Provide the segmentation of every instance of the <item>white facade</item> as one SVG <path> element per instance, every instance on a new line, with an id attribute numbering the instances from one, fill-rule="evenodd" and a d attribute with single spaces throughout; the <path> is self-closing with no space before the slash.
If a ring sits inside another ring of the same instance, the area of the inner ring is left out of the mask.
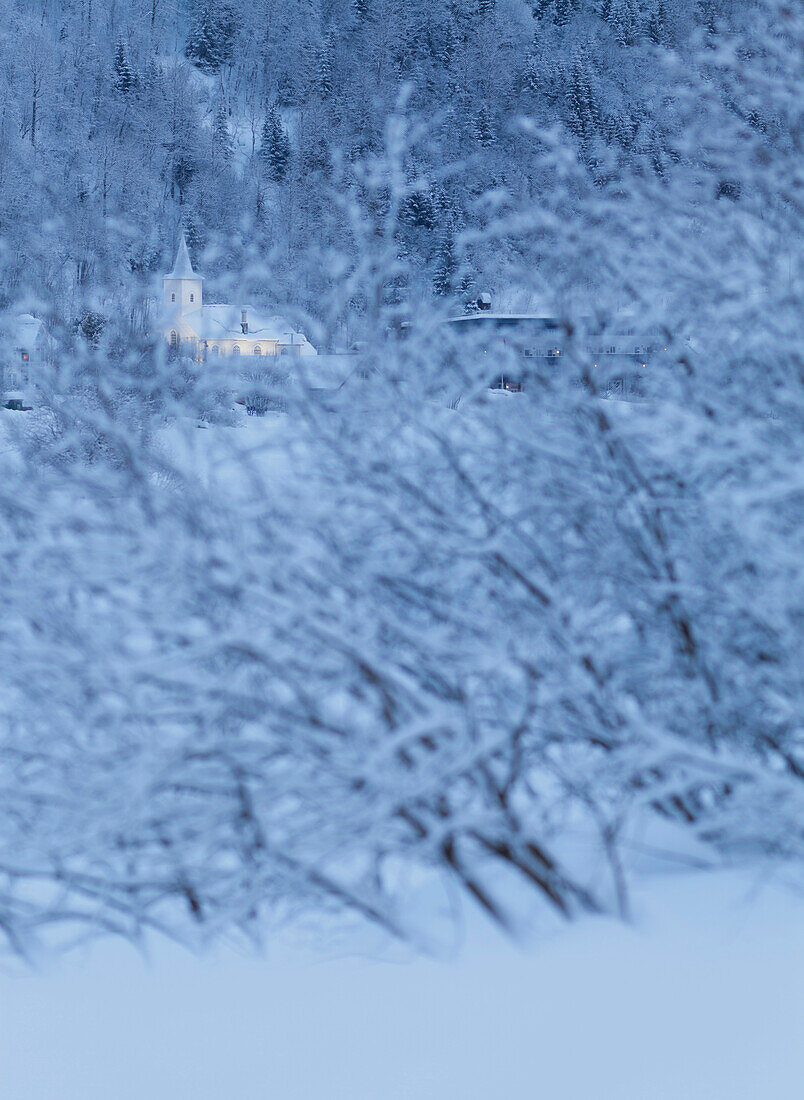
<path id="1" fill-rule="evenodd" d="M 235 356 L 256 357 L 285 355 L 308 356 L 318 354 L 304 334 L 296 330 L 281 317 L 262 315 L 248 305 L 203 304 L 203 278 L 193 270 L 185 238 L 182 234 L 173 270 L 163 278 L 164 336 L 171 348 L 196 359 L 205 359 L 215 356 Z"/>
<path id="2" fill-rule="evenodd" d="M 42 355 L 42 343 L 44 328 L 42 321 L 30 314 L 22 314 L 6 319 L 3 327 L 5 334 L 0 355 L 0 393 L 6 398 L 20 394 L 28 390 L 31 381 L 30 372 Z"/>

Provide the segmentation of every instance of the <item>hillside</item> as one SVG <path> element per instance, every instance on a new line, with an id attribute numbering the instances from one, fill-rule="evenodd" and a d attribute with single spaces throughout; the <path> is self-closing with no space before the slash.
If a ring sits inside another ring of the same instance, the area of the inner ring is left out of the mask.
<path id="1" fill-rule="evenodd" d="M 255 257 L 270 261 L 270 277 L 255 281 L 261 304 L 314 307 L 323 289 L 311 270 L 311 253 L 331 248 L 349 257 L 357 247 L 337 198 L 360 186 L 366 161 L 383 150 L 387 119 L 407 87 L 407 116 L 422 126 L 403 162 L 411 190 L 399 212 L 396 239 L 410 294 L 466 295 L 474 286 L 504 294 L 516 283 L 508 270 L 512 253 L 539 261 L 532 242 L 479 248 L 464 237 L 486 226 L 489 191 L 508 207 L 540 203 L 553 187 L 552 175 L 522 129 L 523 119 L 538 128 L 556 128 L 598 185 L 624 165 L 659 176 L 680 157 L 679 143 L 690 124 L 682 93 L 701 69 L 701 52 L 712 52 L 751 15 L 732 0 L 532 0 L 415 0 L 403 5 L 390 0 L 126 0 L 104 5 L 85 0 L 2 0 L 0 42 L 0 225 L 4 242 L 1 308 L 25 295 L 71 322 L 92 306 L 110 313 L 147 293 L 155 274 L 167 268 L 181 223 L 210 275 L 240 274 Z M 141 309 L 132 318 L 146 327 Z"/>

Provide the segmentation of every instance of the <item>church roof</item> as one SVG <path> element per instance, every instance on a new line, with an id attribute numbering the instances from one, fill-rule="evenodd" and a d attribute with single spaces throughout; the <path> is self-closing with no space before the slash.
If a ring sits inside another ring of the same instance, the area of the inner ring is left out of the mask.
<path id="1" fill-rule="evenodd" d="M 193 279 L 200 280 L 204 278 L 194 272 L 186 240 L 186 234 L 182 232 L 173 269 L 171 273 L 165 278 L 174 279 Z"/>
<path id="2" fill-rule="evenodd" d="M 263 316 L 249 306 L 213 305 L 204 306 L 183 316 L 182 320 L 202 340 L 213 341 L 217 340 L 272 341 L 285 345 L 309 345 L 306 337 L 280 316 Z M 248 333 L 243 335 L 241 324 L 242 312 L 245 308 L 248 322 Z"/>

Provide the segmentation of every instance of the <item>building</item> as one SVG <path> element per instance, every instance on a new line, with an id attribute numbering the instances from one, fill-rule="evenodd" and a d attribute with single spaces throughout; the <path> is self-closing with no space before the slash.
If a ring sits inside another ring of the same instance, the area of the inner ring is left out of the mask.
<path id="1" fill-rule="evenodd" d="M 548 378 L 559 370 L 580 386 L 579 365 L 587 359 L 591 375 L 602 396 L 640 396 L 650 359 L 661 351 L 661 335 L 658 330 L 641 324 L 635 311 L 621 310 L 605 324 L 581 314 L 575 317 L 576 334 L 567 368 L 567 333 L 565 325 L 559 317 L 545 314 L 499 314 L 481 311 L 448 320 L 444 324 L 478 353 L 490 356 L 489 383 L 491 388 L 520 392 L 540 377 Z"/>
<path id="2" fill-rule="evenodd" d="M 296 330 L 281 317 L 263 315 L 248 305 L 203 304 L 203 277 L 193 270 L 185 237 L 182 233 L 173 270 L 163 278 L 163 330 L 166 340 L 173 351 L 203 360 L 215 356 L 240 356 L 260 358 L 266 356 L 308 356 L 318 354 L 304 334 Z"/>
<path id="3" fill-rule="evenodd" d="M 43 355 L 44 327 L 43 322 L 31 314 L 20 314 L 6 319 L 2 327 L 6 337 L 2 342 L 2 352 L 0 352 L 0 394 L 4 406 L 14 408 L 22 408 L 25 400 L 30 398 L 31 371 L 41 359 Z"/>

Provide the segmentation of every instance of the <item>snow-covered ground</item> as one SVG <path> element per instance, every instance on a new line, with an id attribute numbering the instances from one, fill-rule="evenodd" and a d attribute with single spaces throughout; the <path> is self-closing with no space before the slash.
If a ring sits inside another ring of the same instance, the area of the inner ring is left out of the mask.
<path id="1" fill-rule="evenodd" d="M 479 1100 L 796 1100 L 804 1094 L 804 900 L 766 875 L 711 873 L 650 880 L 635 900 L 637 916 L 631 928 L 599 918 L 571 926 L 525 949 L 514 947 L 486 928 L 471 926 L 462 950 L 450 961 L 347 956 L 312 959 L 278 944 L 259 960 L 226 949 L 200 959 L 160 944 L 147 963 L 125 946 L 108 943 L 35 974 L 0 976 L 0 1096 L 5 1100 Z"/>

